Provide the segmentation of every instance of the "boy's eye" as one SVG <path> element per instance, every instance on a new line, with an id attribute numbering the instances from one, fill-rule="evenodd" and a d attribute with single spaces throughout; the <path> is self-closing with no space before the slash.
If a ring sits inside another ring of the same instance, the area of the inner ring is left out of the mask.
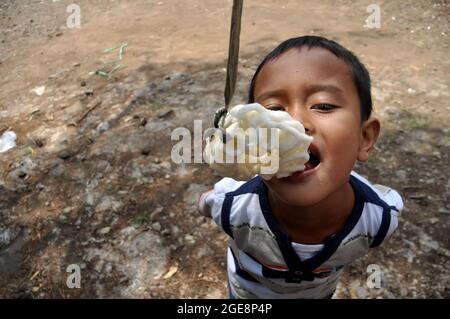
<path id="1" fill-rule="evenodd" d="M 272 105 L 274 106 L 267 106 L 267 109 L 275 111 L 285 111 L 285 108 L 282 106 L 276 105 Z"/>
<path id="2" fill-rule="evenodd" d="M 329 111 L 335 108 L 336 108 L 336 106 L 331 104 L 325 103 L 319 103 L 321 104 L 317 104 L 312 107 L 314 109 L 318 109 L 324 111 Z"/>

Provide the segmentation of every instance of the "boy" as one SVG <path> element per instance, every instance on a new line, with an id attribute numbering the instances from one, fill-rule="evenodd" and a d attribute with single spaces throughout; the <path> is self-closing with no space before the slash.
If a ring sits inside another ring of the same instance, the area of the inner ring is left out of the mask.
<path id="1" fill-rule="evenodd" d="M 250 86 L 249 103 L 257 102 L 269 109 L 285 111 L 304 125 L 306 133 L 314 138 L 309 148 L 310 158 L 304 169 L 284 178 L 273 178 L 266 181 L 257 176 L 247 182 L 239 182 L 227 177 L 216 183 L 214 189 L 202 195 L 199 201 L 199 209 L 203 215 L 211 217 L 230 237 L 227 259 L 230 297 L 235 298 L 331 298 L 334 292 L 343 267 L 366 254 L 370 248 L 380 245 L 397 228 L 398 216 L 403 207 L 402 199 L 396 191 L 380 185 L 373 185 L 352 170 L 356 160 L 366 162 L 380 131 L 380 122 L 371 116 L 372 106 L 369 75 L 363 64 L 349 51 L 335 42 L 321 37 L 305 36 L 287 40 L 274 49 L 262 62 L 256 71 Z"/>

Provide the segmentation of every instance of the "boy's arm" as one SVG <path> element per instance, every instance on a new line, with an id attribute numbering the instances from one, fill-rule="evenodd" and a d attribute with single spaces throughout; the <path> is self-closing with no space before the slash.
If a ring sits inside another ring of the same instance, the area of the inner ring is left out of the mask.
<path id="1" fill-rule="evenodd" d="M 198 210 L 200 213 L 202 215 L 206 217 L 212 218 L 211 213 L 211 207 L 207 202 L 207 200 L 208 196 L 213 194 L 214 189 L 212 189 L 204 193 L 199 197 L 198 204 Z"/>
<path id="2" fill-rule="evenodd" d="M 217 225 L 222 228 L 222 207 L 227 193 L 235 190 L 246 182 L 242 181 L 237 181 L 233 179 L 229 178 L 223 178 L 218 182 L 214 184 L 214 188 L 206 192 L 201 195 L 198 201 L 198 210 L 200 214 L 206 217 L 212 218 Z"/>

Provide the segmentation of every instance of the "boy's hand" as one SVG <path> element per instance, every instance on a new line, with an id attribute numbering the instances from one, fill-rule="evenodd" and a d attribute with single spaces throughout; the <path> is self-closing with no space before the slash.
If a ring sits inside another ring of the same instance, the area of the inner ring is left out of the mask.
<path id="1" fill-rule="evenodd" d="M 198 201 L 198 210 L 201 215 L 211 218 L 211 208 L 210 206 L 206 204 L 206 200 L 207 196 L 213 192 L 213 189 L 210 190 L 206 192 L 201 195 Z"/>

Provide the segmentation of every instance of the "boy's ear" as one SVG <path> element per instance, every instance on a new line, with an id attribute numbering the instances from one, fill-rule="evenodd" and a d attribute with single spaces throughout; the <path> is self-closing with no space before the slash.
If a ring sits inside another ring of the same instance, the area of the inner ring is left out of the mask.
<path id="1" fill-rule="evenodd" d="M 361 162 L 366 162 L 369 157 L 369 153 L 377 140 L 380 130 L 380 121 L 376 118 L 370 118 L 364 122 L 362 126 L 361 133 L 361 140 L 359 148 L 357 160 Z"/>

